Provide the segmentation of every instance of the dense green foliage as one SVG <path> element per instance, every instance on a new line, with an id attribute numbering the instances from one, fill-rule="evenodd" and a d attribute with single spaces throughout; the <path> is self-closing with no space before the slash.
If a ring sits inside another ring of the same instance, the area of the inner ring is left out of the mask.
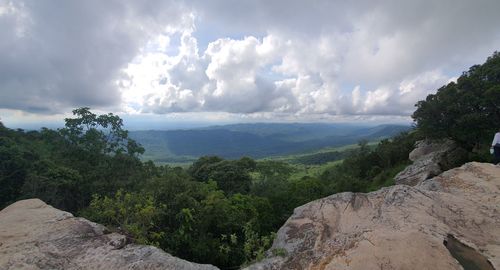
<path id="1" fill-rule="evenodd" d="M 156 245 L 176 256 L 197 262 L 214 264 L 224 269 L 235 269 L 244 264 L 263 257 L 266 250 L 270 248 L 276 231 L 285 222 L 295 207 L 316 199 L 342 191 L 368 191 L 391 183 L 392 177 L 405 161 L 414 139 L 413 135 L 405 134 L 398 136 L 393 141 L 384 140 L 375 148 L 364 145 L 355 150 L 339 154 L 346 158 L 344 162 L 329 168 L 319 175 L 304 174 L 300 177 L 297 167 L 288 163 L 273 160 L 257 161 L 246 157 L 235 160 L 228 160 L 215 156 L 201 157 L 186 170 L 180 167 L 158 166 L 150 162 L 141 162 L 137 156 L 143 151 L 142 147 L 128 137 L 128 132 L 122 129 L 122 120 L 113 114 L 95 115 L 86 108 L 74 110 L 75 118 L 66 119 L 66 127 L 58 130 L 43 129 L 36 131 L 11 130 L 0 124 L 0 208 L 22 198 L 37 197 L 58 208 L 67 210 L 108 226 L 129 236 L 131 241 Z"/>
<path id="2" fill-rule="evenodd" d="M 352 154 L 352 151 L 344 150 L 346 151 L 333 151 L 321 152 L 312 154 L 304 155 L 299 156 L 293 159 L 292 162 L 301 164 L 310 165 L 318 165 L 326 163 L 333 161 L 341 160 Z"/>
<path id="3" fill-rule="evenodd" d="M 66 119 L 66 127 L 56 131 L 47 129 L 25 132 L 21 130 L 14 131 L 0 126 L 0 146 L 1 160 L 0 183 L 5 196 L 0 196 L 0 206 L 4 205 L 20 198 L 37 197 L 56 207 L 70 211 L 76 211 L 85 207 L 90 203 L 93 194 L 110 195 L 120 188 L 131 190 L 135 188 L 143 179 L 148 177 L 147 172 L 141 168 L 145 167 L 136 156 L 144 151 L 137 143 L 127 138 L 127 132 L 121 128 L 122 123 L 120 118 L 111 114 L 98 116 L 92 113 L 86 107 L 74 111 L 76 118 Z"/>
<path id="4" fill-rule="evenodd" d="M 436 94 L 429 95 L 426 99 L 417 103 L 417 109 L 413 115 L 420 133 L 432 138 L 450 138 L 458 142 L 461 146 L 470 151 L 486 153 L 494 134 L 500 129 L 500 52 L 495 52 L 484 64 L 472 66 L 468 71 L 463 73 L 458 80 L 440 88 Z"/>
<path id="5" fill-rule="evenodd" d="M 361 142 L 358 150 L 350 156 L 343 160 L 342 164 L 324 172 L 320 177 L 331 185 L 333 193 L 348 191 L 359 192 L 365 192 L 372 191 L 384 186 L 388 186 L 394 184 L 393 177 L 407 165 L 409 164 L 408 155 L 414 147 L 415 141 L 421 138 L 415 131 L 411 133 L 402 133 L 391 140 L 382 140 L 372 152 L 365 142 Z"/>

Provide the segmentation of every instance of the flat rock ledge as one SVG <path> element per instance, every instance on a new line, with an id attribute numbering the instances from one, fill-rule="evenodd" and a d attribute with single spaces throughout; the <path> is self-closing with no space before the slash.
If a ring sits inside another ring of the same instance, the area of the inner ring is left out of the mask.
<path id="1" fill-rule="evenodd" d="M 54 208 L 37 199 L 30 199 L 17 202 L 0 211 L 0 270 L 27 269 L 31 270 L 42 269 L 76 269 L 80 270 L 89 269 L 144 269 L 148 270 L 159 269 L 185 270 L 189 269 L 202 270 L 214 270 L 219 268 L 209 265 L 196 264 L 172 256 L 157 248 L 150 246 L 131 244 L 127 244 L 126 237 L 116 233 L 109 233 L 104 226 L 94 223 L 82 218 L 78 218 L 69 213 Z"/>
<path id="2" fill-rule="evenodd" d="M 433 178 L 425 180 L 416 186 L 397 185 L 366 194 L 358 193 L 341 193 L 311 202 L 295 209 L 293 214 L 279 231 L 266 259 L 247 268 L 252 270 L 259 269 L 333 269 L 337 270 L 354 269 L 366 270 L 395 269 L 399 270 L 412 269 L 463 269 L 459 262 L 452 256 L 444 244 L 448 237 L 452 237 L 471 248 L 491 265 L 493 269 L 500 269 L 500 168 L 491 164 L 477 163 L 467 163 L 461 167 L 453 169 Z"/>

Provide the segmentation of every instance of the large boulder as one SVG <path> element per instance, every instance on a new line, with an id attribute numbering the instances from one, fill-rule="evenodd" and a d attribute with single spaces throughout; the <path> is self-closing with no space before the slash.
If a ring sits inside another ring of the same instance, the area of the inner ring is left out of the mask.
<path id="1" fill-rule="evenodd" d="M 423 140 L 416 143 L 415 148 L 409 155 L 409 159 L 414 162 L 394 177 L 396 184 L 402 184 L 414 186 L 423 181 L 438 175 L 444 171 L 463 164 L 466 157 L 466 151 L 459 147 L 451 140 L 443 139 L 445 140 Z"/>
<path id="2" fill-rule="evenodd" d="M 375 269 L 463 269 L 461 265 L 444 244 L 452 239 L 471 248 L 465 256 L 477 257 L 483 260 L 485 265 L 500 270 L 500 168 L 491 164 L 469 163 L 459 168 L 448 171 L 437 177 L 426 180 L 414 187 L 406 185 L 397 185 L 366 194 L 358 193 L 343 193 L 330 196 L 296 208 L 293 214 L 279 231 L 266 259 L 259 263 L 249 266 L 248 269 L 329 269 L 333 270 L 354 269 L 366 270 Z"/>
<path id="3" fill-rule="evenodd" d="M 125 236 L 115 233 L 109 233 L 104 226 L 94 223 L 82 218 L 75 217 L 69 213 L 56 209 L 37 199 L 30 199 L 17 202 L 0 211 L 0 270 L 37 269 L 127 269 L 173 269 L 186 270 L 190 269 L 213 270 L 218 269 L 210 265 L 195 264 L 172 256 L 155 247 L 142 245 L 128 244 Z"/>

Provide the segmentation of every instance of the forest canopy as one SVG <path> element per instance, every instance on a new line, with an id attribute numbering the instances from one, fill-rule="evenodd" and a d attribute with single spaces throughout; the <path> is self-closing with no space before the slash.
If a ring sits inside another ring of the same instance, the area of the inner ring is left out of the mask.
<path id="1" fill-rule="evenodd" d="M 419 131 L 427 137 L 434 138 L 448 138 L 452 139 L 470 151 L 481 149 L 484 153 L 485 147 L 489 147 L 492 137 L 500 128 L 500 52 L 495 52 L 484 64 L 473 66 L 459 77 L 456 82 L 452 82 L 438 89 L 436 94 L 428 95 L 425 100 L 420 101 L 416 104 L 417 108 L 413 115 Z"/>

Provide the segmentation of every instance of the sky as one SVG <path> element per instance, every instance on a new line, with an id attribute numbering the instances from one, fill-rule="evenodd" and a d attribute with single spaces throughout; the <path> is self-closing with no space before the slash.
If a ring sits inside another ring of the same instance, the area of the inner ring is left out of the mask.
<path id="1" fill-rule="evenodd" d="M 151 129 L 196 126 L 213 123 L 260 122 L 410 122 L 415 103 L 458 77 L 472 65 L 482 63 L 495 51 L 500 49 L 500 0 L 432 0 L 410 1 L 403 0 L 357 1 L 333 0 L 255 0 L 251 1 L 217 0 L 172 1 L 168 0 L 89 0 L 81 1 L 31 0 L 0 0 L 0 120 L 8 127 L 58 127 L 74 108 L 87 106 L 97 113 L 111 112 L 120 115 L 129 129 Z"/>

